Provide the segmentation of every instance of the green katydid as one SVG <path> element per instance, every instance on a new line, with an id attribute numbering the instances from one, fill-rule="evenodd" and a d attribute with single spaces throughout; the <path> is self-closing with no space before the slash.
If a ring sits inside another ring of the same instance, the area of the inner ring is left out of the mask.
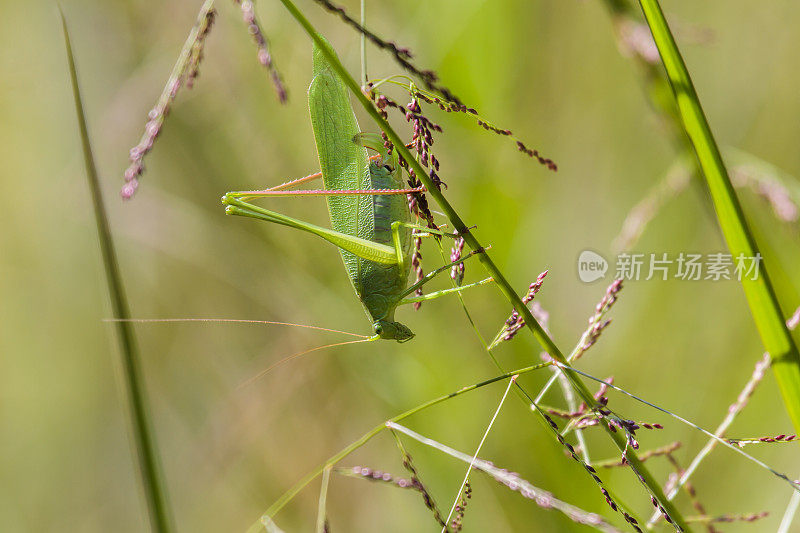
<path id="1" fill-rule="evenodd" d="M 323 53 L 315 45 L 313 61 L 313 78 L 308 91 L 309 106 L 319 159 L 321 173 L 294 180 L 266 190 L 228 192 L 222 199 L 228 214 L 246 216 L 295 228 L 317 235 L 338 247 L 351 282 L 371 321 L 376 337 L 404 342 L 415 336 L 408 327 L 394 320 L 395 308 L 399 305 L 431 299 L 485 283 L 490 279 L 421 296 L 408 296 L 439 273 L 467 259 L 471 254 L 431 272 L 412 286 L 407 287 L 413 230 L 427 234 L 454 236 L 439 231 L 412 224 L 406 195 L 423 189 L 404 189 L 397 157 L 388 155 L 379 136 L 361 133 L 348 97 L 347 88 L 332 68 Z M 326 196 L 332 229 L 324 228 L 251 204 L 250 199 L 277 196 Z M 284 190 L 290 187 L 321 176 L 324 184 L 323 190 Z M 381 157 L 377 161 L 367 156 L 366 147 L 377 151 Z M 333 49 L 326 43 L 331 54 Z"/>

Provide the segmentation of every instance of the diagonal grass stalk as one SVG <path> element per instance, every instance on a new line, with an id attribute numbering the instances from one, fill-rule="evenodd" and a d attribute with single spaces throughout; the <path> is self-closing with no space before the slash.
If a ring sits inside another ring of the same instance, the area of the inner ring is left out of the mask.
<path id="1" fill-rule="evenodd" d="M 91 148 L 69 34 L 63 11 L 61 17 L 73 93 L 81 139 L 87 177 L 92 197 L 96 222 L 113 312 L 121 351 L 129 420 L 138 457 L 138 467 L 150 518 L 151 530 L 158 533 L 167 533 L 173 530 L 170 508 L 167 501 L 165 484 L 160 474 L 155 437 L 152 431 L 144 388 L 142 384 L 138 350 L 132 324 L 129 322 L 130 314 L 101 192 L 99 179 Z"/>
<path id="2" fill-rule="evenodd" d="M 670 82 L 684 128 L 694 148 L 703 174 L 706 180 L 722 231 L 732 256 L 760 257 L 758 246 L 749 228 L 688 71 L 657 0 L 640 0 L 640 5 L 653 36 Z M 800 432 L 800 354 L 786 326 L 778 300 L 767 273 L 766 266 L 762 264 L 760 274 L 753 280 L 744 275 L 741 280 L 749 306 L 764 347 L 771 356 L 773 370 L 787 410 L 796 430 Z"/>
<path id="3" fill-rule="evenodd" d="M 391 141 L 400 155 L 405 159 L 454 227 L 463 238 L 472 250 L 485 250 L 452 206 L 436 187 L 423 167 L 405 147 L 404 142 L 361 91 L 358 84 L 347 71 L 335 55 L 329 51 L 322 37 L 308 20 L 298 9 L 291 0 L 281 0 L 284 6 L 304 29 L 311 39 L 315 41 L 322 53 L 365 110 Z M 565 373 L 583 401 L 592 406 L 596 405 L 594 398 L 579 376 L 572 371 L 562 352 L 537 321 L 491 258 L 488 252 L 478 254 L 479 259 L 494 280 L 500 290 L 525 321 L 526 325 L 542 348 L 550 354 L 552 358 L 562 364 Z M 666 498 L 659 484 L 649 471 L 628 446 L 624 436 L 603 425 L 617 447 L 626 457 L 629 464 L 676 525 L 685 531 L 690 531 L 689 527 L 679 510 Z M 549 425 L 543 417 L 542 422 Z"/>

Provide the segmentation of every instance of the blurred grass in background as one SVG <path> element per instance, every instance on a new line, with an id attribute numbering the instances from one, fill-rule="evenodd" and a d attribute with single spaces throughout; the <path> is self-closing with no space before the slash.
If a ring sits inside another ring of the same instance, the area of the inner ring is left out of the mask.
<path id="1" fill-rule="evenodd" d="M 256 8 L 290 93 L 289 106 L 279 106 L 236 8 L 222 0 L 195 89 L 181 93 L 151 156 L 136 200 L 126 204 L 117 199 L 123 170 L 200 5 L 197 1 L 66 2 L 91 133 L 134 316 L 246 318 L 297 322 L 369 334 L 369 327 L 333 247 L 287 229 L 225 217 L 218 198 L 227 190 L 263 187 L 315 171 L 316 159 L 305 95 L 310 76 L 310 42 L 277 3 L 262 0 Z M 630 208 L 660 180 L 674 160 L 673 150 L 648 105 L 632 63 L 618 53 L 607 11 L 597 2 L 460 1 L 370 5 L 369 24 L 379 34 L 408 47 L 466 102 L 560 163 L 555 175 L 518 154 L 506 139 L 485 134 L 464 116 L 441 116 L 445 134 L 435 146 L 451 201 L 493 248 L 493 256 L 522 293 L 541 270 L 551 269 L 538 299 L 550 313 L 552 333 L 561 347 L 572 347 L 606 286 L 580 283 L 575 258 L 587 247 L 611 257 L 611 244 Z M 8 531 L 140 531 L 146 527 L 118 390 L 116 345 L 111 326 L 100 321 L 110 315 L 82 163 L 55 4 L 5 4 L 0 22 L 0 159 L 3 165 L 0 247 L 0 515 Z M 313 467 L 378 422 L 420 402 L 496 374 L 453 297 L 397 314 L 418 335 L 410 344 L 372 343 L 323 351 L 283 366 L 248 388 L 237 386 L 282 356 L 342 338 L 335 335 L 274 326 L 155 324 L 137 326 L 147 384 L 178 531 L 242 531 L 282 492 Z M 716 425 L 748 377 L 762 349 L 737 282 L 627 282 L 610 327 L 580 366 L 710 429 Z M 711 31 L 711 43 L 681 47 L 719 143 L 748 151 L 797 176 L 800 170 L 797 76 L 793 69 L 800 15 L 787 0 L 757 7 L 733 0 L 724 7 L 677 0 L 664 5 L 677 32 Z M 481 454 L 563 499 L 592 511 L 608 512 L 594 484 L 556 447 L 519 402 L 509 400 Z M 728 451 L 718 451 L 697 472 L 693 482 L 711 514 L 770 510 L 773 515 L 755 526 L 733 525 L 730 530 L 774 530 L 789 494 L 786 486 Z M 327 498 L 333 531 L 426 530 L 435 524 L 416 493 L 335 477 Z M 666 205 L 635 248 L 642 253 L 715 252 L 725 248 L 700 186 Z M 476 473 L 465 526 L 474 530 L 577 531 L 583 529 Z M 416 430 L 462 450 L 473 450 L 503 390 L 500 385 L 446 403 L 407 421 Z M 777 222 L 764 202 L 744 192 L 745 204 L 787 313 L 800 303 L 798 228 Z M 770 374 L 730 436 L 772 435 L 792 431 Z M 448 508 L 465 467 L 409 442 L 418 470 L 442 507 Z M 643 449 L 681 440 L 687 464 L 704 437 L 612 394 L 612 404 L 632 419 L 665 423 L 666 430 L 641 435 Z M 510 311 L 493 288 L 473 289 L 464 296 L 484 336 L 492 336 Z M 358 38 L 334 18 L 309 4 L 302 4 L 354 73 L 358 73 Z M 395 444 L 385 435 L 344 462 L 403 473 Z M 287 531 L 310 530 L 316 516 L 316 483 L 277 517 Z M 497 352 L 507 368 L 529 364 L 540 350 L 525 333 Z M 602 473 L 644 515 L 651 505 L 628 471 Z M 322 199 L 273 203 L 282 211 L 326 225 Z M 793 444 L 751 450 L 779 469 L 796 476 Z M 370 76 L 378 77 L 398 72 L 388 58 L 370 49 Z M 590 434 L 593 459 L 614 455 L 605 436 Z M 427 270 L 441 263 L 434 246 L 424 249 Z M 650 468 L 665 478 L 669 468 L 655 460 Z M 467 265 L 468 277 L 482 274 L 478 264 Z M 525 378 L 532 390 L 544 375 Z"/>

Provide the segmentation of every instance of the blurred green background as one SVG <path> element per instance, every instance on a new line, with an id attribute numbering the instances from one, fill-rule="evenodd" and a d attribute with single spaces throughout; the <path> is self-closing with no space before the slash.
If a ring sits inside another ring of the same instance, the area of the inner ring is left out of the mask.
<path id="1" fill-rule="evenodd" d="M 291 96 L 288 106 L 280 107 L 235 5 L 221 0 L 196 87 L 181 94 L 151 155 L 136 200 L 123 204 L 118 194 L 127 160 L 200 7 L 200 0 L 63 1 L 71 29 L 89 124 L 134 317 L 244 318 L 297 322 L 361 333 L 371 333 L 334 248 L 295 230 L 225 216 L 219 198 L 224 191 L 268 186 L 316 170 L 316 159 L 305 94 L 310 77 L 310 43 L 277 2 L 259 1 L 258 13 Z M 464 116 L 436 115 L 446 132 L 435 145 L 450 199 L 521 293 L 544 269 L 551 269 L 538 300 L 550 313 L 552 335 L 565 352 L 577 341 L 607 284 L 579 282 L 575 259 L 586 247 L 611 257 L 611 244 L 629 210 L 660 181 L 676 156 L 667 133 L 651 110 L 636 67 L 618 49 L 609 13 L 602 1 L 450 0 L 369 3 L 369 24 L 377 33 L 410 48 L 471 106 L 559 162 L 555 175 L 517 153 L 509 140 L 486 134 Z M 147 526 L 121 397 L 119 360 L 106 287 L 79 144 L 56 5 L 52 2 L 4 2 L 0 19 L 0 152 L 3 206 L 0 212 L 0 518 L 3 531 L 143 531 Z M 147 323 L 136 327 L 162 460 L 178 531 L 242 531 L 302 475 L 382 420 L 436 396 L 497 374 L 453 297 L 397 314 L 418 336 L 409 344 L 383 342 L 328 349 L 284 365 L 247 388 L 239 385 L 282 356 L 344 338 L 338 335 L 278 326 Z M 608 329 L 580 366 L 710 429 L 717 426 L 762 353 L 740 286 L 730 282 L 627 282 Z M 800 14 L 791 0 L 756 5 L 742 0 L 714 3 L 664 2 L 718 141 L 744 150 L 800 176 L 798 75 L 795 68 Z M 596 487 L 517 399 L 510 396 L 481 454 L 569 502 L 622 523 L 606 506 Z M 767 510 L 772 514 L 758 524 L 725 526 L 729 531 L 774 531 L 790 495 L 787 486 L 730 451 L 716 451 L 692 480 L 711 515 Z M 436 524 L 416 493 L 336 476 L 330 488 L 329 508 L 332 531 L 433 531 Z M 695 185 L 665 206 L 634 249 L 643 253 L 712 252 L 725 249 L 702 187 Z M 476 472 L 464 526 L 471 531 L 578 531 L 584 529 Z M 443 404 L 407 420 L 409 427 L 466 452 L 474 450 L 503 391 L 500 383 Z M 800 303 L 798 226 L 777 221 L 766 203 L 745 191 L 743 197 L 787 314 Z M 793 432 L 770 374 L 730 433 L 743 438 Z M 663 423 L 665 430 L 640 434 L 643 450 L 681 440 L 678 458 L 686 465 L 705 440 L 701 434 L 614 394 L 611 404 L 633 419 Z M 406 443 L 418 469 L 441 507 L 448 510 L 466 466 L 412 442 Z M 300 6 L 331 40 L 351 72 L 359 73 L 357 34 L 308 1 Z M 496 290 L 485 286 L 464 296 L 482 335 L 492 337 L 508 315 L 508 304 Z M 342 463 L 404 473 L 392 437 L 382 435 Z M 314 525 L 319 485 L 315 481 L 277 517 L 286 531 L 310 531 Z M 628 470 L 601 474 L 644 519 L 652 509 L 647 496 Z M 539 346 L 524 332 L 496 353 L 509 370 L 539 360 Z M 795 444 L 750 449 L 781 471 L 797 476 Z M 326 225 L 322 199 L 270 203 L 273 208 Z M 370 49 L 370 75 L 376 77 L 398 73 L 389 57 Z M 613 458 L 608 437 L 589 430 L 592 458 Z M 434 245 L 424 249 L 427 270 L 442 263 Z M 661 480 L 670 472 L 664 460 L 647 463 Z M 549 376 L 541 373 L 522 380 L 533 391 Z M 471 262 L 467 279 L 480 279 L 483 268 Z M 682 494 L 680 508 L 694 515 Z M 376 129 L 359 113 L 364 130 Z"/>

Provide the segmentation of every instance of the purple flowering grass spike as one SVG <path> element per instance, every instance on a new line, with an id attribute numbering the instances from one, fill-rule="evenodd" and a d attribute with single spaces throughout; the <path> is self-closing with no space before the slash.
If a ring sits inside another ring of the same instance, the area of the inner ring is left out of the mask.
<path id="1" fill-rule="evenodd" d="M 518 331 L 524 327 L 525 322 L 516 310 L 512 310 L 511 314 L 505 323 L 505 328 L 501 335 L 501 340 L 506 341 L 510 340 L 515 336 Z M 527 304 L 532 301 L 541 288 L 549 270 L 545 270 L 544 272 L 540 273 L 536 280 L 530 284 L 527 294 L 522 299 L 522 303 Z"/>
<path id="2" fill-rule="evenodd" d="M 608 326 L 612 321 L 609 319 L 604 319 L 604 317 L 614 305 L 623 286 L 621 279 L 616 279 L 608 286 L 604 295 L 595 307 L 595 311 L 588 321 L 588 327 L 583 334 L 579 343 L 569 361 L 574 361 L 578 359 L 592 346 L 596 343 L 601 334 Z"/>
<path id="3" fill-rule="evenodd" d="M 334 471 L 341 475 L 377 482 L 393 485 L 399 488 L 419 490 L 411 480 L 397 477 L 388 472 L 372 469 L 368 467 L 355 466 L 351 468 L 338 468 Z"/>
<path id="4" fill-rule="evenodd" d="M 665 446 L 658 448 L 641 452 L 638 456 L 639 460 L 643 462 L 654 457 L 666 456 L 666 455 L 674 452 L 682 446 L 681 442 L 676 441 Z M 606 461 L 602 461 L 594 462 L 593 465 L 597 468 L 610 468 L 627 466 L 627 462 L 623 456 L 621 459 L 614 459 Z"/>
<path id="5" fill-rule="evenodd" d="M 465 244 L 464 238 L 460 236 L 455 239 L 450 256 L 451 263 L 461 259 Z M 457 285 L 461 285 L 463 281 L 465 273 L 465 266 L 463 262 L 451 267 L 450 277 L 455 281 Z"/>
<path id="6" fill-rule="evenodd" d="M 195 81 L 199 74 L 199 66 L 203 58 L 205 41 L 213 25 L 217 12 L 213 9 L 206 14 L 206 22 L 201 27 L 197 39 L 193 45 L 190 54 L 189 63 L 187 67 L 186 81 L 186 85 L 189 89 L 193 88 Z"/>
<path id="7" fill-rule="evenodd" d="M 726 523 L 739 522 L 753 522 L 769 516 L 769 512 L 764 511 L 759 513 L 739 514 L 728 514 L 715 517 L 704 517 L 710 522 Z"/>
<path id="8" fill-rule="evenodd" d="M 455 508 L 455 515 L 450 525 L 454 533 L 462 531 L 463 527 L 463 520 L 465 513 L 465 511 L 472 494 L 472 487 L 468 480 L 466 481 L 460 502 Z"/>
<path id="9" fill-rule="evenodd" d="M 411 260 L 412 268 L 414 270 L 417 282 L 421 281 L 424 277 L 424 271 L 421 262 L 422 256 L 421 251 L 422 239 L 418 237 L 414 239 L 414 247 Z M 413 302 L 413 308 L 418 311 L 422 302 Z M 415 291 L 415 295 L 422 296 L 423 292 L 421 287 Z"/>
<path id="10" fill-rule="evenodd" d="M 409 454 L 405 450 L 401 450 L 403 455 L 403 466 L 408 470 L 411 475 L 411 480 L 413 484 L 422 495 L 424 503 L 432 513 L 438 524 L 447 532 L 449 532 L 448 524 L 445 522 L 433 498 L 427 488 L 421 480 Z"/>
<path id="11" fill-rule="evenodd" d="M 424 70 L 417 67 L 411 62 L 413 55 L 408 48 L 400 47 L 393 42 L 384 40 L 363 26 L 349 15 L 343 7 L 326 0 L 313 0 L 329 11 L 338 15 L 344 22 L 352 27 L 379 48 L 390 52 L 398 64 L 404 69 L 421 79 L 425 86 L 432 91 L 438 92 L 448 100 L 460 103 L 459 99 L 447 88 L 439 83 L 437 74 L 431 70 Z"/>
<path id="12" fill-rule="evenodd" d="M 684 491 L 686 492 L 695 510 L 701 515 L 707 515 L 706 511 L 699 499 L 695 487 L 688 481 L 686 481 L 683 486 Z M 679 478 L 684 473 L 684 469 L 680 465 L 678 461 L 672 453 L 667 453 L 665 456 Z M 718 533 L 712 526 L 707 530 Z M 662 516 L 665 514 L 661 511 Z"/>
<path id="13" fill-rule="evenodd" d="M 156 104 L 148 114 L 148 119 L 145 125 L 144 132 L 138 144 L 132 148 L 129 153 L 130 164 L 124 172 L 125 183 L 122 188 L 120 193 L 123 199 L 127 200 L 133 197 L 138 187 L 140 177 L 145 169 L 143 159 L 149 153 L 162 129 L 164 121 L 181 87 L 185 84 L 191 88 L 198 74 L 199 65 L 202 59 L 205 42 L 212 26 L 216 15 L 212 2 L 207 1 L 202 6 L 195 23 L 185 42 L 174 67 Z"/>

